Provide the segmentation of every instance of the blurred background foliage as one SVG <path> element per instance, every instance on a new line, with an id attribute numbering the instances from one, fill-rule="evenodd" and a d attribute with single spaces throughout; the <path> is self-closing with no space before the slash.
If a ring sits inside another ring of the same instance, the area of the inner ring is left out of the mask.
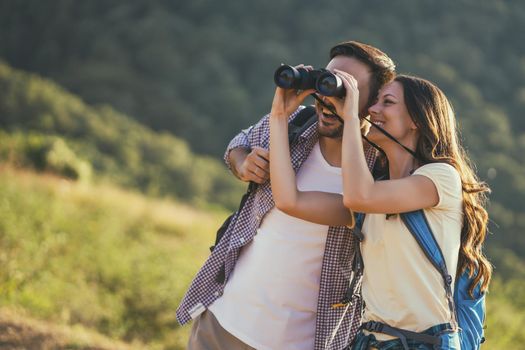
<path id="1" fill-rule="evenodd" d="M 491 232 L 485 249 L 495 265 L 495 280 L 489 300 L 488 349 L 513 348 L 525 337 L 518 329 L 525 317 L 525 214 L 525 119 L 522 115 L 525 105 L 525 4 L 521 1 L 430 0 L 366 1 L 327 0 L 323 2 L 291 0 L 245 1 L 108 0 L 74 1 L 0 0 L 0 159 L 2 163 L 0 249 L 3 269 L 0 281 L 0 304 L 19 306 L 40 318 L 73 324 L 80 323 L 126 341 L 136 340 L 162 348 L 178 349 L 184 343 L 165 340 L 174 328 L 179 340 L 184 337 L 174 322 L 172 312 L 188 282 L 206 255 L 207 246 L 223 214 L 222 208 L 234 209 L 244 187 L 219 164 L 224 147 L 235 134 L 268 112 L 273 92 L 272 73 L 280 63 L 326 65 L 329 48 L 341 40 L 358 40 L 380 47 L 396 61 L 399 72 L 420 75 L 437 83 L 453 102 L 464 141 L 482 179 L 488 182 L 493 192 L 490 197 Z M 150 220 L 127 208 L 128 196 L 133 196 L 145 209 L 163 197 L 190 205 L 194 209 L 166 208 Z M 72 191 L 94 192 L 89 200 L 62 196 L 63 181 L 36 174 L 52 174 L 66 180 Z M 198 218 L 196 225 L 179 231 L 169 228 L 188 217 Z M 176 257 L 172 246 L 152 243 L 155 239 L 177 241 Z M 105 204 L 97 199 L 121 191 L 133 192 L 111 196 Z M 59 305 L 50 295 L 57 292 L 65 301 Z M 30 169 L 21 179 L 16 169 Z M 40 295 L 34 291 L 50 290 Z"/>
<path id="2" fill-rule="evenodd" d="M 170 196 L 197 204 L 218 203 L 233 208 L 237 203 L 237 191 L 241 187 L 237 180 L 227 174 L 219 161 L 208 156 L 193 154 L 186 142 L 166 132 L 155 132 L 117 111 L 108 105 L 88 106 L 78 97 L 66 91 L 55 83 L 35 75 L 16 70 L 0 62 L 0 89 L 2 93 L 0 100 L 0 124 L 2 128 L 0 142 L 0 156 L 14 164 L 52 172 L 73 179 L 89 179 L 94 170 L 99 180 L 139 189 L 147 194 L 157 196 Z"/>

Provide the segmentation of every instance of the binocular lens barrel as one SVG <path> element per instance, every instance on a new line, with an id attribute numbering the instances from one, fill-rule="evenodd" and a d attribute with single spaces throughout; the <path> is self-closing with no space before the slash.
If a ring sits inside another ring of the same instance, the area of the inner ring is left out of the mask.
<path id="1" fill-rule="evenodd" d="M 314 71 L 309 71 L 303 68 L 297 68 L 287 65 L 281 65 L 276 71 L 274 75 L 274 80 L 276 85 L 282 88 L 287 89 L 305 90 L 309 89 L 313 89 L 315 84 L 315 73 L 311 73 Z"/>
<path id="2" fill-rule="evenodd" d="M 276 71 L 274 75 L 274 81 L 276 85 L 282 88 L 287 89 L 294 89 L 297 84 L 296 81 L 300 79 L 300 73 L 293 67 L 286 65 L 281 65 Z"/>
<path id="3" fill-rule="evenodd" d="M 305 90 L 312 89 L 316 89 L 319 94 L 326 96 L 330 96 L 343 97 L 345 94 L 345 89 L 341 79 L 331 72 L 324 69 L 312 70 L 307 70 L 303 68 L 297 68 L 287 65 L 281 65 L 275 72 L 274 77 L 274 81 L 276 85 L 282 88 L 287 89 Z"/>
<path id="4" fill-rule="evenodd" d="M 317 79 L 316 84 L 316 89 L 321 95 L 328 96 L 343 97 L 345 94 L 345 89 L 341 78 L 330 72 L 325 72 Z"/>

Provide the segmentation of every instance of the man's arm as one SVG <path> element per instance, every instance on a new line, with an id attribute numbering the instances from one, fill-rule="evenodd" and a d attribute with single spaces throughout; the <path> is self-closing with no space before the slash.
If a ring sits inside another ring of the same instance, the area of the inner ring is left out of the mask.
<path id="1" fill-rule="evenodd" d="M 261 184 L 265 182 L 269 179 L 269 165 L 268 140 L 268 116 L 265 116 L 256 124 L 242 131 L 232 139 L 228 146 L 224 155 L 224 159 L 227 166 L 238 179 L 247 182 L 252 181 Z"/>
<path id="2" fill-rule="evenodd" d="M 224 155 L 224 159 L 226 164 L 236 177 L 243 181 L 252 181 L 261 184 L 269 180 L 270 175 L 269 160 L 269 144 L 270 140 L 269 129 L 269 114 L 261 119 L 258 123 L 242 131 L 234 137 L 228 146 Z M 296 117 L 304 107 L 300 105 L 288 118 L 289 121 Z"/>
<path id="3" fill-rule="evenodd" d="M 247 182 L 252 181 L 261 184 L 269 179 L 269 155 L 267 150 L 259 147 L 255 147 L 251 150 L 243 147 L 233 148 L 229 153 L 230 168 L 235 176 L 241 180 Z"/>

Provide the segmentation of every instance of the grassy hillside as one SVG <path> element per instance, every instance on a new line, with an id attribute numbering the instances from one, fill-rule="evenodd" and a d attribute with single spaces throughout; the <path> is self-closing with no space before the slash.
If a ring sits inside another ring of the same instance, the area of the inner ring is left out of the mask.
<path id="1" fill-rule="evenodd" d="M 205 213 L 174 202 L 148 199 L 138 194 L 107 186 L 96 186 L 4 167 L 0 169 L 0 279 L 0 307 L 22 310 L 28 315 L 58 325 L 80 325 L 114 339 L 135 343 L 139 348 L 182 350 L 186 345 L 189 328 L 177 326 L 174 311 L 191 279 L 208 254 L 208 247 L 213 239 L 214 231 L 226 214 L 222 211 Z M 486 350 L 508 349 L 525 342 L 521 326 L 525 320 L 525 282 L 521 279 L 503 281 L 497 277 L 488 297 L 488 321 Z"/>
<path id="2" fill-rule="evenodd" d="M 92 330 L 88 330 L 79 325 L 73 327 L 53 325 L 24 315 L 24 312 L 4 308 L 0 310 L 0 347 L 4 350 L 15 350 L 19 349 L 30 350 L 138 350 L 144 348 L 142 344 L 129 345 L 119 341 L 111 340 L 99 334 Z"/>
<path id="3" fill-rule="evenodd" d="M 147 199 L 136 193 L 123 191 L 114 187 L 89 185 L 50 176 L 42 176 L 3 167 L 0 171 L 0 306 L 27 310 L 29 315 L 58 324 L 81 325 L 116 339 L 143 342 L 153 349 L 182 349 L 185 342 L 187 329 L 180 328 L 175 321 L 175 309 L 192 277 L 209 252 L 208 247 L 212 242 L 215 229 L 226 214 L 222 212 L 204 213 L 174 202 Z"/>

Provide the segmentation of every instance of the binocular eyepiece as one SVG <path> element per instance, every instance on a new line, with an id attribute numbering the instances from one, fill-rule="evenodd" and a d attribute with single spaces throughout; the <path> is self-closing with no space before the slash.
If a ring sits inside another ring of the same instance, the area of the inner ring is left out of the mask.
<path id="1" fill-rule="evenodd" d="M 321 95 L 325 96 L 344 97 L 346 93 L 346 90 L 341 79 L 333 73 L 325 69 L 308 70 L 304 68 L 297 68 L 287 65 L 281 65 L 275 72 L 274 77 L 274 81 L 276 85 L 282 88 L 287 89 L 303 90 L 314 89 Z"/>

